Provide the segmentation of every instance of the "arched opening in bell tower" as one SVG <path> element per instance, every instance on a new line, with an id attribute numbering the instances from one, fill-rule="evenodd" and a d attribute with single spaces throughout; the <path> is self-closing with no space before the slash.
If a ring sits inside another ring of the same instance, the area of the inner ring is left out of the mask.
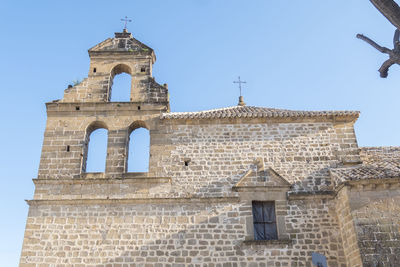
<path id="1" fill-rule="evenodd" d="M 124 64 L 118 64 L 112 69 L 110 78 L 109 95 L 109 101 L 114 102 L 129 102 L 130 100 L 132 84 L 132 71 L 130 67 Z"/>
<path id="2" fill-rule="evenodd" d="M 108 133 L 107 126 L 102 122 L 97 121 L 91 124 L 90 124 L 86 131 L 86 135 L 85 139 L 83 156 L 82 171 L 87 173 L 96 172 L 105 172 L 107 152 L 108 137 Z"/>
<path id="3" fill-rule="evenodd" d="M 127 171 L 128 172 L 148 172 L 149 168 L 150 143 L 150 135 L 149 131 L 147 127 L 143 121 L 138 121 L 133 123 L 129 129 L 128 146 Z"/>

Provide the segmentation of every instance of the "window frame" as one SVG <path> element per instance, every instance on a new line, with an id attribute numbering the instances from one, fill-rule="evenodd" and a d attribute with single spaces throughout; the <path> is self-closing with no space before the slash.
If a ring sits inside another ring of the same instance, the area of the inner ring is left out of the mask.
<path id="1" fill-rule="evenodd" d="M 277 218 L 275 201 L 261 201 L 253 200 L 252 203 L 253 230 L 254 236 L 254 241 L 263 241 L 278 240 L 278 233 Z M 269 214 L 273 218 L 269 218 L 269 221 L 265 213 L 265 209 L 273 209 L 272 216 Z M 258 220 L 255 211 L 257 208 L 261 210 L 261 220 Z M 261 225 L 264 227 L 256 227 L 256 225 Z M 261 235 L 265 238 L 260 238 Z M 259 231 L 262 229 L 262 232 Z M 268 226 L 268 231 L 267 229 Z"/>
<path id="2" fill-rule="evenodd" d="M 287 228 L 286 230 L 287 224 L 286 220 L 289 213 L 289 209 L 287 197 L 287 190 L 276 190 L 262 189 L 258 191 L 254 190 L 247 190 L 239 191 L 239 195 L 243 206 L 246 227 L 245 230 L 244 244 L 270 244 L 285 243 L 285 244 L 291 240 Z M 275 203 L 275 209 L 277 233 L 278 239 L 276 240 L 254 240 L 254 228 L 252 208 L 252 201 L 271 201 Z"/>

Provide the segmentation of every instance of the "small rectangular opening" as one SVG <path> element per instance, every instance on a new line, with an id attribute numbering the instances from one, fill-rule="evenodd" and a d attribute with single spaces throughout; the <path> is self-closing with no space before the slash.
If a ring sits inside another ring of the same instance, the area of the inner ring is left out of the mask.
<path id="1" fill-rule="evenodd" d="M 70 145 L 67 145 L 66 147 L 66 151 L 69 152 L 70 152 Z"/>
<path id="2" fill-rule="evenodd" d="M 79 108 L 81 107 L 77 106 L 74 108 L 78 111 L 81 109 Z"/>
<path id="3" fill-rule="evenodd" d="M 93 68 L 93 73 L 96 73 L 96 68 Z"/>
<path id="4" fill-rule="evenodd" d="M 139 106 L 136 108 L 139 110 L 141 110 L 141 107 Z"/>
<path id="5" fill-rule="evenodd" d="M 187 166 L 189 166 L 190 161 L 192 160 L 188 159 L 185 159 L 184 161 L 184 165 Z"/>
<path id="6" fill-rule="evenodd" d="M 141 71 L 142 73 L 146 72 L 146 68 L 145 67 L 141 67 Z"/>

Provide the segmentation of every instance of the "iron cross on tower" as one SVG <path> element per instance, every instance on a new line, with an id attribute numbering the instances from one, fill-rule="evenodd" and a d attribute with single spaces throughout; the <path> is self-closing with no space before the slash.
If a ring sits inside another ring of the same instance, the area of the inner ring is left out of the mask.
<path id="1" fill-rule="evenodd" d="M 238 81 L 233 81 L 233 83 L 237 83 L 239 87 L 240 94 L 239 98 L 239 102 L 238 105 L 241 106 L 242 106 L 246 105 L 244 101 L 243 102 L 242 89 L 241 83 L 242 85 L 242 83 L 246 83 L 246 81 L 242 81 L 240 80 L 240 76 L 238 76 Z"/>
<path id="2" fill-rule="evenodd" d="M 124 29 L 126 32 L 127 28 L 127 23 L 129 22 L 133 22 L 131 21 L 133 20 L 129 19 L 128 18 L 126 15 L 124 19 L 121 19 L 121 21 L 124 21 Z"/>

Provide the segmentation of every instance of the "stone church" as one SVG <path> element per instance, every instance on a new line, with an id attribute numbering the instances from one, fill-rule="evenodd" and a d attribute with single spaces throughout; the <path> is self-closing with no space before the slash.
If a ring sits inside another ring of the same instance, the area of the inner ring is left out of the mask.
<path id="1" fill-rule="evenodd" d="M 35 190 L 33 199 L 27 201 L 29 209 L 20 262 L 20 267 L 37 266 L 106 266 L 114 267 L 137 266 L 151 267 L 206 266 L 214 267 L 255 266 L 400 266 L 400 147 L 358 147 L 353 125 L 359 116 L 358 111 L 299 111 L 249 106 L 240 101 L 238 106 L 195 112 L 171 112 L 167 84 L 158 84 L 152 76 L 152 68 L 156 58 L 153 49 L 138 41 L 126 30 L 89 49 L 90 65 L 88 77 L 79 84 L 67 88 L 62 99 L 47 103 L 47 120 L 38 175 L 34 180 Z M 139 128 L 148 129 L 150 136 L 148 172 L 127 172 L 130 134 Z M 103 128 L 108 132 L 105 172 L 95 173 L 86 171 L 88 149 L 92 132 Z M 130 102 L 110 102 L 114 76 L 126 72 L 132 76 Z M 312 255 L 318 255 L 321 261 L 316 263 Z"/>

